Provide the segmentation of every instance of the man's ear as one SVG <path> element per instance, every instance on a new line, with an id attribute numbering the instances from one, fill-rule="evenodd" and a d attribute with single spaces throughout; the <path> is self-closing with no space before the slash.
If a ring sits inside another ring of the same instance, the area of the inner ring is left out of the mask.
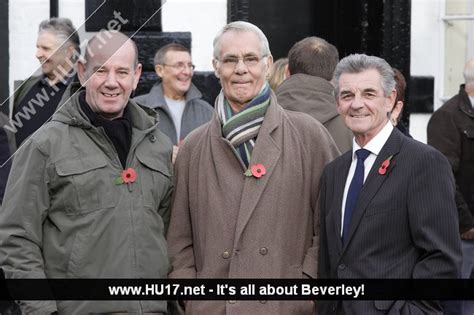
<path id="1" fill-rule="evenodd" d="M 269 76 L 273 63 L 273 57 L 274 56 L 270 55 L 268 56 L 267 57 L 267 77 Z"/>
<path id="2" fill-rule="evenodd" d="M 136 89 L 142 72 L 142 65 L 140 62 L 136 67 L 134 73 L 134 90 Z"/>
<path id="3" fill-rule="evenodd" d="M 214 58 L 212 61 L 212 63 L 214 70 L 215 76 L 218 78 L 220 78 L 218 71 L 218 67 L 217 66 L 218 60 Z"/>
<path id="4" fill-rule="evenodd" d="M 288 63 L 285 67 L 284 76 L 285 79 L 289 78 L 291 75 L 289 68 L 289 67 Z"/>
<path id="5" fill-rule="evenodd" d="M 164 69 L 163 70 L 163 66 L 159 64 L 155 65 L 155 71 L 157 75 L 161 78 L 162 78 Z"/>
<path id="6" fill-rule="evenodd" d="M 340 114 L 338 115 L 342 115 L 339 104 L 338 100 L 336 100 L 336 106 L 337 112 Z"/>
<path id="7" fill-rule="evenodd" d="M 386 99 L 386 106 L 389 112 L 391 111 L 395 103 L 396 97 L 397 97 L 397 93 L 395 89 L 394 88 Z"/>
<path id="8" fill-rule="evenodd" d="M 78 60 L 76 64 L 78 77 L 80 82 L 82 86 L 85 86 L 85 84 L 88 78 L 87 79 L 86 70 L 86 65 L 85 65 L 83 60 Z"/>

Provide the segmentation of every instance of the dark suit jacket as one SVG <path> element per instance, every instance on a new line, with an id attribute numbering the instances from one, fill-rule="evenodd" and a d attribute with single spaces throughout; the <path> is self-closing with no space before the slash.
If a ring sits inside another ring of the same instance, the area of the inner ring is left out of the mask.
<path id="1" fill-rule="evenodd" d="M 461 262 L 460 242 L 457 230 L 458 222 L 455 201 L 455 185 L 450 165 L 444 156 L 432 148 L 405 136 L 395 128 L 377 158 L 362 188 L 352 219 L 347 242 L 343 245 L 341 239 L 341 207 L 346 179 L 351 162 L 351 151 L 339 157 L 327 166 L 322 177 L 321 192 L 321 217 L 319 269 L 319 278 L 355 278 L 359 279 L 368 278 L 457 278 Z M 440 309 L 438 302 L 420 301 L 411 302 L 397 301 L 355 301 L 331 302 L 319 302 L 319 314 L 399 314 L 438 313 Z M 378 171 L 380 166 L 389 156 L 393 156 L 386 174 L 381 176 Z"/>

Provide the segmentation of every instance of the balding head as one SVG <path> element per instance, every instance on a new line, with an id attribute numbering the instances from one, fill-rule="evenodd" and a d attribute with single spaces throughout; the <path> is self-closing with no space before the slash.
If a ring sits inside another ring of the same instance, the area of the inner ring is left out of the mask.
<path id="1" fill-rule="evenodd" d="M 102 31 L 93 36 L 88 42 L 85 53 L 84 58 L 86 63 L 92 58 L 98 54 L 112 56 L 115 52 L 123 47 L 124 48 L 132 47 L 134 51 L 134 62 L 133 66 L 136 67 L 138 64 L 138 50 L 136 45 L 134 41 L 123 33 L 115 31 L 107 31 Z"/>
<path id="2" fill-rule="evenodd" d="M 463 74 L 465 81 L 466 84 L 471 83 L 471 84 L 474 83 L 474 59 L 470 59 L 466 64 L 464 68 Z"/>

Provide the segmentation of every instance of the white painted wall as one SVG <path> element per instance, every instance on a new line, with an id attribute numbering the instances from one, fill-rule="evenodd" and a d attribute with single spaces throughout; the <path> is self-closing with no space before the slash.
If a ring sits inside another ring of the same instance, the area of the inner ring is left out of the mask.
<path id="1" fill-rule="evenodd" d="M 13 91 L 13 84 L 14 80 L 22 80 L 32 75 L 37 70 L 39 70 L 39 64 L 35 57 L 36 47 L 36 37 L 39 23 L 43 20 L 49 17 L 49 1 L 41 0 L 17 0 L 9 2 L 9 51 L 10 53 L 9 80 L 10 95 Z"/>
<path id="2" fill-rule="evenodd" d="M 202 1 L 192 0 L 169 0 L 163 5 L 162 20 L 163 31 L 192 31 L 192 52 L 193 62 L 196 66 L 196 71 L 208 71 L 212 70 L 212 44 L 214 37 L 217 33 L 227 22 L 227 0 L 206 0 Z"/>
<path id="3" fill-rule="evenodd" d="M 444 69 L 444 65 L 443 61 L 444 57 L 444 32 L 443 23 L 441 17 L 444 12 L 445 0 L 412 0 L 411 19 L 411 67 L 410 71 L 412 76 L 434 76 L 434 107 L 435 109 L 441 106 L 442 89 Z M 426 132 L 427 124 L 431 115 L 429 114 L 410 114 L 410 134 L 416 139 L 426 143 Z"/>

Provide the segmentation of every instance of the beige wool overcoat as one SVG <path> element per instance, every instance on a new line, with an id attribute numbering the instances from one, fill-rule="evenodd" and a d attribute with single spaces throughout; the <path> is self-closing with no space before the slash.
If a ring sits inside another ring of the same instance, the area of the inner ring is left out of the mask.
<path id="1" fill-rule="evenodd" d="M 215 113 L 209 123 L 192 132 L 181 146 L 175 167 L 175 192 L 168 238 L 169 249 L 173 270 L 169 276 L 173 278 L 288 278 L 317 277 L 319 231 L 318 226 L 319 209 L 318 200 L 320 176 L 325 165 L 340 154 L 327 130 L 318 122 L 306 114 L 287 111 L 279 107 L 273 94 L 254 147 L 250 165 L 262 164 L 267 173 L 260 178 L 244 176 L 246 168 L 233 152 L 233 147 L 222 135 L 220 121 Z M 309 301 L 232 301 L 186 301 L 186 314 L 312 314 L 314 305 Z"/>

